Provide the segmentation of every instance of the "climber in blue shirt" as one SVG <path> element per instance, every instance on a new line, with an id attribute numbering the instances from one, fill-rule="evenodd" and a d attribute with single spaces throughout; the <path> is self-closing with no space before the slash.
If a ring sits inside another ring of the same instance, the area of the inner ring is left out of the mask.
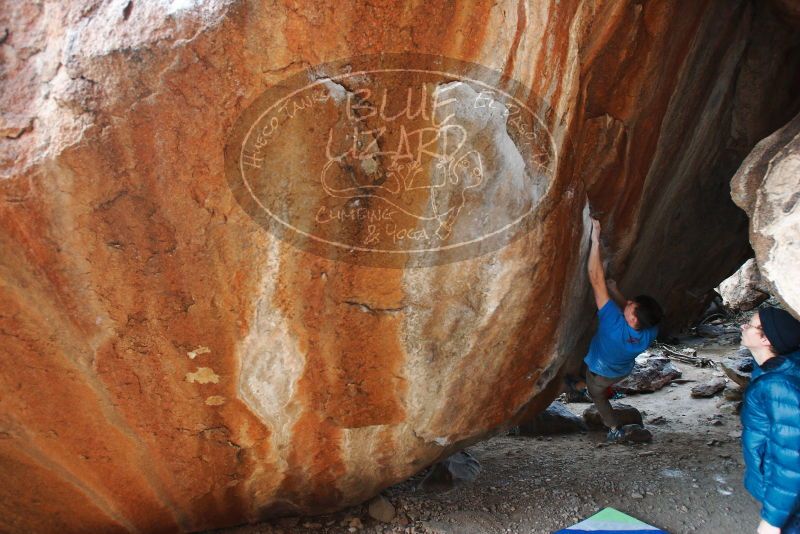
<path id="1" fill-rule="evenodd" d="M 742 345 L 750 350 L 759 366 L 754 369 L 745 394 L 741 417 L 743 427 L 742 444 L 745 463 L 745 487 L 762 506 L 760 523 L 757 529 L 758 534 L 800 534 L 800 323 L 786 311 L 768 306 L 760 310 L 742 328 Z"/>
<path id="2" fill-rule="evenodd" d="M 584 360 L 588 368 L 586 382 L 588 391 L 605 425 L 610 428 L 608 436 L 609 441 L 616 441 L 623 437 L 624 433 L 608 398 L 608 390 L 610 386 L 626 377 L 633 369 L 636 356 L 647 349 L 656 337 L 658 324 L 663 316 L 662 309 L 652 297 L 641 295 L 632 300 L 627 300 L 619 291 L 614 280 L 606 281 L 599 245 L 600 222 L 592 218 L 591 247 L 587 266 L 589 278 L 598 310 L 599 327 L 591 342 L 588 353 Z"/>

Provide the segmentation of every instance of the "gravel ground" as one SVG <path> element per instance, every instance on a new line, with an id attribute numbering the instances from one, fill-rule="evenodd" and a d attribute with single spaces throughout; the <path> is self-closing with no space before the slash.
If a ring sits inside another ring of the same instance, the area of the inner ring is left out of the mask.
<path id="1" fill-rule="evenodd" d="M 435 534 L 549 533 L 577 522 L 609 505 L 672 533 L 700 532 L 732 534 L 754 532 L 758 521 L 758 506 L 743 489 L 739 418 L 720 396 L 709 399 L 695 399 L 690 396 L 691 386 L 722 374 L 714 369 L 700 369 L 676 362 L 688 383 L 671 385 L 653 394 L 632 395 L 620 400 L 642 410 L 647 427 L 653 432 L 653 443 L 630 445 L 606 445 L 604 432 L 537 438 L 511 436 L 496 437 L 466 449 L 482 463 L 482 470 L 476 481 L 444 493 L 426 493 L 417 488 L 425 472 L 382 492 L 398 512 L 389 524 L 371 518 L 364 505 L 326 516 L 279 519 L 275 522 L 219 531 L 227 534 L 352 533 L 428 533 Z M 736 334 L 710 341 L 697 338 L 682 339 L 683 346 L 694 346 L 700 355 L 716 361 L 735 352 L 739 344 Z M 567 404 L 574 413 L 581 414 L 588 404 Z"/>

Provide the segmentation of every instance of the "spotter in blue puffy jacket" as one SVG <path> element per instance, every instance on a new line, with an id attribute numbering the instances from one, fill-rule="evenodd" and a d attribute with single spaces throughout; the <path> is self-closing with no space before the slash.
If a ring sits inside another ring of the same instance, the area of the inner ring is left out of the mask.
<path id="1" fill-rule="evenodd" d="M 745 487 L 762 505 L 759 532 L 795 532 L 800 522 L 800 346 L 800 323 L 785 311 L 774 308 L 764 308 L 754 315 L 750 322 L 742 326 L 742 345 L 750 349 L 757 363 L 745 394 L 741 417 L 743 427 L 742 442 L 745 465 Z"/>

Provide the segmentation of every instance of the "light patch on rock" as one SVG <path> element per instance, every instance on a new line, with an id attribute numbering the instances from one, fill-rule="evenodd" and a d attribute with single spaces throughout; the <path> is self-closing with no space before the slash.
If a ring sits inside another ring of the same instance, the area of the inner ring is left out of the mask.
<path id="1" fill-rule="evenodd" d="M 484 295 L 484 308 L 480 325 L 482 327 L 486 327 L 494 319 L 500 305 L 504 298 L 512 292 L 518 290 L 516 282 L 518 282 L 518 271 L 514 268 L 509 268 L 509 265 L 499 261 L 494 261 L 484 265 L 484 276 L 489 285 Z"/>
<path id="2" fill-rule="evenodd" d="M 200 367 L 194 372 L 186 374 L 185 380 L 192 383 L 201 383 L 199 384 L 215 383 L 219 383 L 219 377 L 210 367 Z"/>
<path id="3" fill-rule="evenodd" d="M 207 398 L 206 397 L 205 403 L 206 405 L 213 406 L 218 406 L 224 404 L 226 401 L 225 397 L 221 396 L 211 396 Z"/>
<path id="4" fill-rule="evenodd" d="M 187 356 L 191 359 L 193 360 L 194 359 L 199 355 L 211 353 L 211 351 L 208 347 L 204 346 L 201 346 L 191 351 L 187 352 Z"/>
<path id="5" fill-rule="evenodd" d="M 482 342 L 480 333 L 502 316 L 502 325 L 494 324 L 494 331 L 510 332 L 521 317 L 507 312 L 526 300 L 530 287 L 520 288 L 516 282 L 532 260 L 530 249 L 521 255 L 518 247 L 526 248 L 528 241 L 521 239 L 505 250 L 457 264 L 439 266 L 436 273 L 410 270 L 404 274 L 403 286 L 411 305 L 404 317 L 402 337 L 407 356 L 404 376 L 436 376 L 442 379 L 423 381 L 410 381 L 406 404 L 410 424 L 419 438 L 431 444 L 459 425 L 459 420 L 438 421 L 438 417 L 459 395 L 454 384 L 463 384 L 467 389 L 479 370 L 484 379 L 500 371 L 494 366 L 500 361 L 475 355 L 473 349 Z M 446 124 L 456 124 L 467 136 L 458 154 L 476 152 L 480 155 L 484 180 L 479 189 L 449 188 L 438 193 L 437 206 L 449 207 L 461 205 L 461 195 L 466 195 L 449 239 L 457 243 L 460 237 L 474 234 L 473 227 L 496 228 L 509 224 L 522 213 L 535 208 L 546 191 L 550 176 L 529 176 L 520 152 L 509 134 L 508 107 L 487 93 L 478 98 L 480 88 L 460 81 L 436 87 L 442 103 L 452 98 L 456 101 L 437 108 L 436 119 L 439 124 L 451 115 Z M 512 340 L 500 334 L 495 342 L 498 348 Z M 450 303 L 446 307 L 438 305 L 443 299 Z M 446 153 L 440 146 L 439 153 Z"/>
<path id="6" fill-rule="evenodd" d="M 429 442 L 441 435 L 442 429 L 436 427 L 434 421 L 451 400 L 447 394 L 453 380 L 460 380 L 455 370 L 461 359 L 470 353 L 475 343 L 474 328 L 479 318 L 483 281 L 476 279 L 474 263 L 484 262 L 486 257 L 459 264 L 450 264 L 436 267 L 437 272 L 435 276 L 418 269 L 405 270 L 403 284 L 407 302 L 413 303 L 404 316 L 402 332 L 403 343 L 407 356 L 403 376 L 431 376 L 437 379 L 425 381 L 415 380 L 409 381 L 405 404 L 411 427 L 419 438 Z M 440 308 L 438 303 L 444 301 L 449 302 L 448 306 Z"/>
<path id="7" fill-rule="evenodd" d="M 474 350 L 483 342 L 482 334 L 493 320 L 497 347 L 512 342 L 512 331 L 522 315 L 507 312 L 528 299 L 531 286 L 515 284 L 528 265 L 515 259 L 521 257 L 532 258 L 532 253 L 525 256 L 513 251 L 507 256 L 500 251 L 464 262 L 438 266 L 436 275 L 421 270 L 406 270 L 403 285 L 409 307 L 404 317 L 402 336 L 407 355 L 404 376 L 436 376 L 432 381 L 410 381 L 405 403 L 410 425 L 418 437 L 431 444 L 447 435 L 462 423 L 458 417 L 441 420 L 440 414 L 451 410 L 451 403 L 464 402 L 461 392 L 474 386 L 473 381 L 501 374 L 499 362 L 488 353 Z M 525 247 L 525 239 L 520 239 L 508 248 Z"/>
<path id="8" fill-rule="evenodd" d="M 457 181 L 457 185 L 436 189 L 425 217 L 435 217 L 434 211 L 445 212 L 450 208 L 458 210 L 449 239 L 454 243 L 474 238 L 476 225 L 486 228 L 499 229 L 510 225 L 537 205 L 545 190 L 550 177 L 542 176 L 531 176 L 527 173 L 522 155 L 508 133 L 509 109 L 501 102 L 493 98 L 487 89 L 462 82 L 453 82 L 437 86 L 434 92 L 438 97 L 439 106 L 435 109 L 434 115 L 437 123 L 442 124 L 441 131 L 448 127 L 454 135 L 440 135 L 437 153 L 449 153 L 453 149 L 445 145 L 457 138 L 464 144 L 455 152 L 454 162 L 475 164 L 479 161 L 480 183 Z M 443 162 L 433 158 L 428 172 L 431 177 L 443 172 L 451 183 L 458 178 L 452 164 L 441 170 L 436 170 Z"/>
<path id="9" fill-rule="evenodd" d="M 751 258 L 741 266 L 739 270 L 721 283 L 717 289 L 723 300 L 723 304 L 730 309 L 746 311 L 754 308 L 769 297 L 767 293 L 768 288 L 763 287 L 760 274 L 755 259 Z"/>
<path id="10" fill-rule="evenodd" d="M 181 11 L 192 9 L 203 3 L 203 0 L 167 0 L 162 2 L 162 6 L 163 4 L 166 9 L 166 14 L 174 14 Z"/>
<path id="11" fill-rule="evenodd" d="M 248 406 L 272 431 L 272 441 L 276 450 L 286 450 L 292 440 L 292 429 L 302 409 L 294 400 L 296 384 L 304 369 L 305 358 L 291 334 L 290 329 L 280 312 L 274 306 L 272 301 L 280 271 L 280 242 L 276 239 L 271 239 L 262 262 L 260 294 L 252 297 L 256 302 L 253 316 L 249 322 L 250 328 L 238 348 L 241 367 L 238 383 L 239 396 Z"/>
<path id="12" fill-rule="evenodd" d="M 326 88 L 330 96 L 337 104 L 341 104 L 345 100 L 347 96 L 347 92 L 345 88 L 340 84 L 336 83 L 326 77 L 325 79 L 320 80 L 322 85 Z"/>
<path id="13" fill-rule="evenodd" d="M 800 261 L 800 241 L 797 237 L 800 233 L 800 116 L 796 116 L 793 120 L 760 142 L 749 154 L 731 181 L 731 195 L 735 203 L 750 216 L 750 239 L 763 282 L 771 295 L 777 298 L 784 307 L 800 318 L 800 287 L 796 283 Z"/>
<path id="14" fill-rule="evenodd" d="M 757 227 L 761 225 L 761 233 L 771 238 L 773 242 L 762 270 L 773 283 L 778 293 L 785 302 L 795 310 L 800 310 L 800 285 L 794 276 L 800 263 L 800 202 L 797 197 L 800 191 L 800 155 L 793 154 L 773 163 L 759 192 L 753 221 Z M 767 215 L 768 221 L 760 221 L 762 214 Z"/>
<path id="15" fill-rule="evenodd" d="M 372 174 L 378 169 L 378 165 L 377 161 L 373 158 L 369 158 L 361 160 L 361 166 L 365 173 Z"/>

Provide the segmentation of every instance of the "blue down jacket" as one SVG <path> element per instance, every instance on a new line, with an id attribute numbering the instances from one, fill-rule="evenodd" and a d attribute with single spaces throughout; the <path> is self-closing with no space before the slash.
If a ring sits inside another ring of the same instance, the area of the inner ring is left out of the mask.
<path id="1" fill-rule="evenodd" d="M 761 517 L 773 526 L 783 527 L 790 516 L 800 512 L 800 351 L 786 355 L 774 357 L 755 369 L 745 394 L 741 417 L 743 427 L 742 444 L 746 468 L 745 477 L 745 487 L 762 505 Z"/>

